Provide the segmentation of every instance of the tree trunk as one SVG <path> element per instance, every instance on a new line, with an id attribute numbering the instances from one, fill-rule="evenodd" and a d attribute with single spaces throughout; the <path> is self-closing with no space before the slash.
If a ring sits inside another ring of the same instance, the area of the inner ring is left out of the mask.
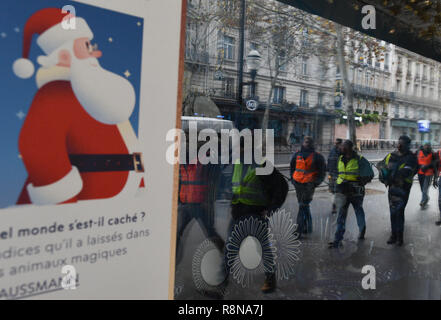
<path id="1" fill-rule="evenodd" d="M 353 93 L 351 84 L 348 78 L 347 70 L 347 66 L 345 60 L 345 55 L 344 51 L 345 44 L 344 42 L 342 26 L 336 23 L 335 27 L 337 35 L 337 55 L 340 68 L 340 73 L 342 77 L 345 92 L 345 96 L 347 100 L 347 104 L 346 108 L 347 112 L 347 121 L 349 132 L 349 139 L 353 142 L 355 146 L 357 145 L 356 134 L 356 128 L 354 116 L 353 101 Z"/>
<path id="2" fill-rule="evenodd" d="M 270 92 L 268 96 L 267 102 L 266 102 L 264 115 L 262 121 L 262 135 L 263 133 L 262 142 L 262 154 L 266 154 L 266 129 L 268 128 L 270 107 L 274 89 L 275 87 L 276 81 L 276 77 L 271 80 Z"/>

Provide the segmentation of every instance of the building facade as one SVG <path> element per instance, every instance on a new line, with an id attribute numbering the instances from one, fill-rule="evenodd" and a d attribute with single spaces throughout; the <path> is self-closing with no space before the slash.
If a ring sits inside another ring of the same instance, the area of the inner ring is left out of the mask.
<path id="1" fill-rule="evenodd" d="M 413 140 L 420 143 L 424 141 L 430 141 L 434 144 L 439 144 L 441 128 L 441 83 L 440 78 L 441 63 L 425 58 L 407 50 L 395 46 L 395 51 L 392 75 L 391 80 L 396 93 L 396 98 L 390 109 L 391 116 L 390 119 L 391 139 L 397 139 L 400 135 L 405 134 L 409 135 Z M 418 120 L 430 120 L 430 131 L 426 133 L 418 131 Z"/>
<path id="2" fill-rule="evenodd" d="M 269 128 L 274 129 L 276 147 L 280 149 L 289 149 L 299 144 L 306 135 L 313 136 L 321 149 L 329 148 L 335 137 L 348 138 L 348 131 L 343 116 L 346 105 L 346 98 L 339 103 L 335 99 L 345 95 L 341 75 L 335 59 L 330 59 L 325 69 L 320 58 L 313 55 L 295 57 L 281 67 L 274 87 L 271 92 L 274 70 L 272 70 L 265 43 L 251 40 L 245 32 L 243 105 L 239 105 L 238 89 L 239 83 L 239 29 L 234 27 L 228 28 L 209 18 L 202 22 L 197 10 L 216 11 L 217 1 L 190 1 L 187 22 L 187 36 L 185 56 L 185 87 L 189 95 L 206 95 L 219 107 L 217 117 L 233 120 L 239 128 L 261 128 L 263 115 L 271 91 Z M 397 140 L 400 135 L 407 134 L 415 141 L 429 140 L 436 144 L 440 140 L 441 128 L 441 82 L 439 78 L 441 74 L 441 64 L 390 44 L 381 41 L 384 57 L 380 62 L 365 53 L 349 54 L 348 75 L 354 95 L 354 110 L 360 122 L 357 128 L 357 138 L 363 141 L 376 140 Z M 247 54 L 255 49 L 262 55 L 262 62 L 254 81 L 254 92 L 250 89 L 251 74 L 246 65 Z M 421 134 L 418 130 L 418 120 L 431 120 L 430 132 Z M 250 110 L 245 107 L 248 99 L 256 100 L 258 109 Z M 185 115 L 200 115 L 189 109 L 184 106 Z M 202 3 L 204 8 L 196 7 Z"/>

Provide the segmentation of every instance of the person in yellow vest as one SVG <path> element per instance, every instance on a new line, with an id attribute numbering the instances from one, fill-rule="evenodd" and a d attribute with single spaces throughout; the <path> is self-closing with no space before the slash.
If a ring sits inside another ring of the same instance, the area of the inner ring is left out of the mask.
<path id="1" fill-rule="evenodd" d="M 314 146 L 314 141 L 312 137 L 306 136 L 304 139 L 301 149 L 294 154 L 291 160 L 290 167 L 290 175 L 292 178 L 292 182 L 295 188 L 299 207 L 297 218 L 297 221 L 299 237 L 303 234 L 312 233 L 312 219 L 310 209 L 310 204 L 312 201 L 315 188 L 323 182 L 326 172 L 326 166 L 325 161 L 322 155 L 315 151 Z"/>
<path id="2" fill-rule="evenodd" d="M 354 150 L 353 141 L 347 140 L 342 144 L 342 155 L 340 155 L 338 162 L 338 173 L 336 191 L 337 196 L 344 200 L 340 204 L 337 222 L 337 228 L 333 242 L 329 243 L 329 248 L 338 248 L 342 241 L 345 231 L 345 227 L 349 206 L 351 203 L 354 209 L 359 229 L 359 240 L 364 240 L 366 229 L 365 215 L 363 207 L 363 203 L 365 192 L 364 186 L 373 179 L 374 173 L 370 164 L 363 156 L 357 154 Z"/>
<path id="3" fill-rule="evenodd" d="M 399 139 L 396 151 L 387 155 L 383 161 L 376 167 L 379 168 L 379 180 L 388 187 L 388 195 L 390 211 L 391 227 L 391 235 L 386 244 L 396 244 L 399 246 L 403 246 L 404 220 L 405 222 L 404 214 L 413 182 L 413 176 L 417 173 L 418 167 L 417 157 L 410 149 L 411 139 L 407 136 L 403 135 Z"/>
<path id="4" fill-rule="evenodd" d="M 268 216 L 282 205 L 285 200 L 288 190 L 288 186 L 284 178 L 275 167 L 271 174 L 267 175 L 256 175 L 256 168 L 260 165 L 256 163 L 252 155 L 251 163 L 247 163 L 244 156 L 245 149 L 242 142 L 240 159 L 234 161 L 232 181 L 232 190 L 233 196 L 231 204 L 232 223 L 230 225 L 230 232 L 246 217 L 254 217 L 261 221 L 265 227 L 265 235 L 260 235 L 264 238 L 269 238 Z M 265 274 L 265 282 L 261 289 L 263 293 L 270 293 L 276 289 L 275 264 L 274 257 L 269 250 L 268 256 L 263 259 Z M 264 161 L 260 166 L 266 166 Z M 226 257 L 228 270 L 228 257 Z M 251 150 L 254 151 L 254 144 Z"/>
<path id="5" fill-rule="evenodd" d="M 436 158 L 432 150 L 430 142 L 425 141 L 423 146 L 418 152 L 417 154 L 419 170 L 418 171 L 418 178 L 422 194 L 422 198 L 420 204 L 423 209 L 426 208 L 427 204 L 429 200 L 428 191 L 433 179 L 435 166 Z"/>

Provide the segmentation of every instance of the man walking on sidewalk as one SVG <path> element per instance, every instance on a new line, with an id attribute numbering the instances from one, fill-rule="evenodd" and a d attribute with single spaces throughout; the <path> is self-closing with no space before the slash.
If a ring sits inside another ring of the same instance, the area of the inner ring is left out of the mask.
<path id="1" fill-rule="evenodd" d="M 434 176 L 434 172 L 436 157 L 433 152 L 431 146 L 430 142 L 425 142 L 422 148 L 418 152 L 417 157 L 418 155 L 418 165 L 419 169 L 418 173 L 418 177 L 422 194 L 422 199 L 420 203 L 421 208 L 426 208 L 429 200 L 428 191 L 432 182 Z"/>
<path id="2" fill-rule="evenodd" d="M 316 152 L 314 148 L 314 142 L 312 137 L 306 136 L 304 139 L 301 150 L 296 152 L 293 156 L 290 165 L 290 176 L 292 177 L 292 181 L 296 190 L 296 194 L 299 206 L 299 211 L 297 217 L 298 231 L 299 235 L 308 233 L 312 233 L 312 219 L 310 209 L 310 204 L 312 200 L 315 189 L 318 186 L 323 182 L 326 171 L 325 161 L 322 155 Z"/>
<path id="3" fill-rule="evenodd" d="M 404 214 L 413 182 L 413 178 L 418 169 L 418 164 L 417 157 L 410 150 L 411 139 L 404 135 L 399 138 L 397 151 L 388 154 L 384 160 L 378 165 L 380 181 L 388 187 L 388 196 L 390 209 L 391 229 L 391 235 L 387 243 L 392 244 L 397 243 L 398 246 L 403 246 L 403 241 L 404 223 L 405 219 Z"/>
<path id="4" fill-rule="evenodd" d="M 342 198 L 342 206 L 340 207 L 337 222 L 337 229 L 335 235 L 335 240 L 329 244 L 329 248 L 338 248 L 343 238 L 345 231 L 345 225 L 349 206 L 351 203 L 354 209 L 359 229 L 359 239 L 364 240 L 366 229 L 365 215 L 363 207 L 363 203 L 365 192 L 365 185 L 373 179 L 374 173 L 370 164 L 363 156 L 357 154 L 353 148 L 353 141 L 347 140 L 343 143 L 342 150 L 342 154 L 339 158 L 338 163 L 338 177 L 336 183 L 336 196 Z"/>

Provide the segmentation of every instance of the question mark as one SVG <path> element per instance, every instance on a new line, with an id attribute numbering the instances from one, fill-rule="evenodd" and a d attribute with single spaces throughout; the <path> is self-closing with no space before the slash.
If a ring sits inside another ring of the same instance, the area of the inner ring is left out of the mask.
<path id="1" fill-rule="evenodd" d="M 142 220 L 144 221 L 144 218 L 146 214 L 144 213 L 146 212 L 141 212 L 142 216 Z"/>

